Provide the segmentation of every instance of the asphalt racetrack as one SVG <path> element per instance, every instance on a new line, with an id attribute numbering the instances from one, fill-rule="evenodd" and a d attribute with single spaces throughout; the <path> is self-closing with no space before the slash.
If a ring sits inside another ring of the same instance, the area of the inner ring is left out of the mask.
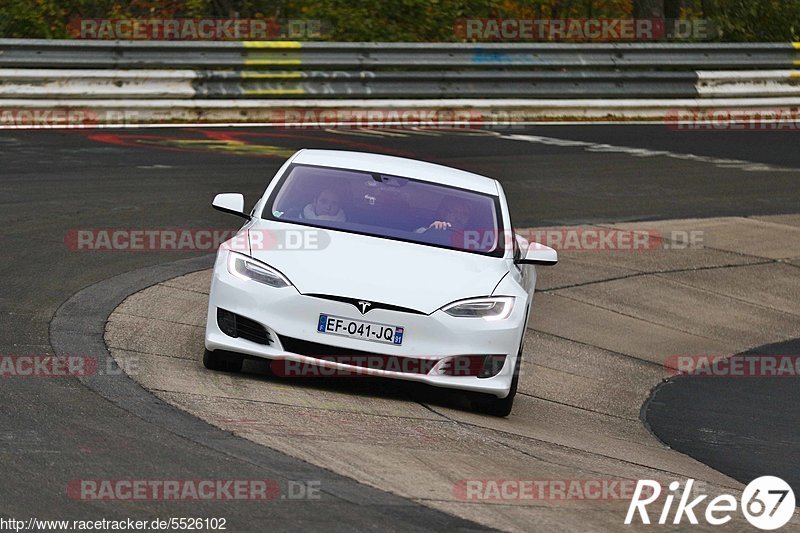
<path id="1" fill-rule="evenodd" d="M 242 191 L 251 206 L 285 158 L 302 147 L 360 150 L 417 158 L 489 175 L 503 182 L 517 227 L 640 222 L 717 217 L 747 217 L 788 228 L 800 227 L 800 166 L 795 132 L 674 131 L 662 126 L 557 126 L 513 127 L 493 132 L 465 129 L 449 131 L 180 128 L 157 129 L 0 131 L 0 238 L 4 260 L 0 268 L 0 355 L 54 354 L 54 341 L 92 356 L 103 350 L 105 320 L 126 297 L 152 284 L 209 267 L 208 257 L 196 252 L 122 251 L 76 252 L 69 238 L 78 229 L 236 228 L 236 220 L 209 208 L 214 193 Z M 121 373 L 95 380 L 18 378 L 0 380 L 3 417 L 0 426 L 0 517 L 149 519 L 196 515 L 226 517 L 231 530 L 259 530 L 271 524 L 288 529 L 481 529 L 487 526 L 382 490 L 380 482 L 357 481 L 215 428 L 157 398 Z M 741 379 L 730 382 L 677 378 L 659 388 L 643 413 L 654 434 L 667 444 L 742 482 L 767 474 L 783 476 L 800 494 L 800 391 L 795 380 Z M 247 502 L 98 502 L 77 500 L 67 492 L 72 481 L 90 479 L 248 479 L 254 477 L 276 479 L 283 483 L 296 478 L 320 480 L 327 491 L 321 500 L 276 501 L 264 506 Z M 795 280 L 799 257 L 774 259 L 766 254 Z M 774 341 L 790 341 L 791 325 L 775 328 Z M 787 322 L 798 322 L 796 307 L 780 311 Z M 774 352 L 797 354 L 797 344 L 786 344 Z"/>

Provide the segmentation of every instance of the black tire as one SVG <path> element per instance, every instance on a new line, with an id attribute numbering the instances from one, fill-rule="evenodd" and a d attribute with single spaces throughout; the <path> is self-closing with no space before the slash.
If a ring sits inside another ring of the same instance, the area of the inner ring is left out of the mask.
<path id="1" fill-rule="evenodd" d="M 518 386 L 520 359 L 518 358 L 515 368 L 509 393 L 505 398 L 498 398 L 492 395 L 486 395 L 482 398 L 474 401 L 472 406 L 475 411 L 498 417 L 507 417 L 511 413 Z"/>
<path id="2" fill-rule="evenodd" d="M 204 352 L 203 361 L 204 367 L 210 370 L 231 372 L 236 373 L 241 371 L 243 365 L 244 357 L 240 355 L 229 352 L 221 351 L 210 351 L 206 349 Z"/>
<path id="3" fill-rule="evenodd" d="M 478 399 L 472 401 L 472 409 L 478 412 L 499 417 L 507 417 L 511 413 L 518 386 L 519 374 L 522 360 L 524 337 L 523 333 L 523 339 L 520 346 L 514 370 L 509 394 L 504 398 L 498 398 L 490 394 L 483 395 Z"/>

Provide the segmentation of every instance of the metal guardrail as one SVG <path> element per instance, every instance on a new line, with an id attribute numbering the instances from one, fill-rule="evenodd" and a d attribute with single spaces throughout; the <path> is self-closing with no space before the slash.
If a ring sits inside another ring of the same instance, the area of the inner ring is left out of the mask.
<path id="1" fill-rule="evenodd" d="M 107 70 L 84 70 L 0 69 L 0 97 L 35 98 L 145 98 L 162 97 L 221 98 L 365 98 L 454 98 L 472 97 L 491 98 L 517 98 L 521 96 L 541 98 L 579 97 L 589 95 L 600 97 L 696 97 L 698 77 L 696 72 L 536 71 L 505 71 L 501 70 L 422 72 L 340 71 L 275 71 Z"/>
<path id="2" fill-rule="evenodd" d="M 407 72 L 304 72 L 298 77 L 279 78 L 271 76 L 266 79 L 253 72 L 230 73 L 210 72 L 193 83 L 198 95 L 205 97 L 242 97 L 247 98 L 284 95 L 293 92 L 307 96 L 328 97 L 393 98 L 399 96 L 406 98 L 457 98 L 461 97 L 506 98 L 532 97 L 539 98 L 558 98 L 591 95 L 598 97 L 670 97 L 695 95 L 696 74 L 679 72 L 671 73 L 654 72 L 646 73 L 587 71 L 570 72 L 542 71 L 507 71 L 486 69 L 481 71 Z"/>
<path id="3" fill-rule="evenodd" d="M 140 116 L 161 120 L 207 120 L 214 115 L 230 121 L 252 121 L 277 105 L 298 108 L 343 105 L 360 108 L 395 105 L 444 107 L 465 106 L 475 109 L 513 109 L 528 117 L 654 117 L 672 105 L 695 108 L 718 107 L 800 107 L 800 69 L 800 43 L 726 44 L 619 43 L 615 44 L 433 43 L 209 42 L 95 41 L 0 39 L 0 107 L 31 109 L 86 107 L 115 110 L 136 109 Z"/>
<path id="4" fill-rule="evenodd" d="M 271 68 L 327 69 L 370 68 L 435 69 L 493 68 L 516 69 L 543 68 L 656 68 L 685 69 L 790 68 L 800 64 L 800 49 L 791 43 L 735 44 L 700 43 L 696 44 L 648 43 L 587 44 L 523 43 L 339 43 L 283 41 L 205 42 L 42 40 L 0 39 L 0 67 L 51 68 L 228 68 L 256 67 Z"/>

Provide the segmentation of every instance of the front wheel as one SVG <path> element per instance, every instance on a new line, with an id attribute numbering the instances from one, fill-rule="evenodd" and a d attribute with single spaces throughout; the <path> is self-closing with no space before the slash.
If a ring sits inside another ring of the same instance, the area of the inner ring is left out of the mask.
<path id="1" fill-rule="evenodd" d="M 498 398 L 492 395 L 484 395 L 479 399 L 472 401 L 472 407 L 475 411 L 499 417 L 506 417 L 511 413 L 518 386 L 520 368 L 522 361 L 524 334 L 523 339 L 520 345 L 512 378 L 509 394 L 504 398 Z"/>
<path id="2" fill-rule="evenodd" d="M 498 398 L 492 395 L 485 395 L 488 397 L 473 401 L 472 407 L 475 411 L 498 417 L 506 417 L 511 413 L 518 386 L 520 358 L 518 358 L 512 379 L 511 386 L 509 393 L 505 398 Z"/>
<path id="3" fill-rule="evenodd" d="M 210 351 L 206 349 L 204 352 L 203 361 L 204 367 L 210 370 L 233 372 L 233 373 L 240 372 L 243 365 L 244 357 L 240 355 L 219 350 L 217 351 Z"/>

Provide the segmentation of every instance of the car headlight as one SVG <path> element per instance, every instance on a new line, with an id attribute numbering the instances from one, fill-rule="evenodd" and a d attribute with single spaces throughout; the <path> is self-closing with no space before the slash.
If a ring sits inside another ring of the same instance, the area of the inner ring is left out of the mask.
<path id="1" fill-rule="evenodd" d="M 228 260 L 228 269 L 231 274 L 242 279 L 256 281 L 275 288 L 281 288 L 291 286 L 291 282 L 282 274 L 278 271 L 271 267 L 246 256 L 236 253 L 230 253 Z"/>
<path id="2" fill-rule="evenodd" d="M 515 297 L 487 297 L 485 298 L 476 298 L 454 302 L 442 308 L 444 312 L 454 317 L 475 318 L 483 318 L 489 320 L 499 320 L 507 318 L 512 313 Z"/>

